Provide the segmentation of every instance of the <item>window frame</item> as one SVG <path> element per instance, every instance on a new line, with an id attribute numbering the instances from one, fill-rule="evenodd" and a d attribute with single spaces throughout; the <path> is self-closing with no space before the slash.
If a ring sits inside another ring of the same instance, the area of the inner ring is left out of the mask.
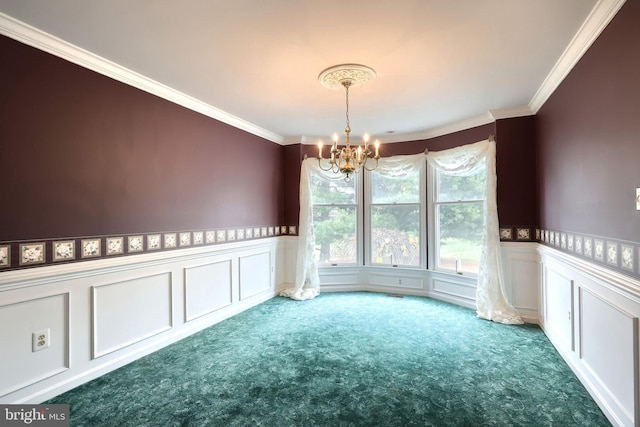
<path id="1" fill-rule="evenodd" d="M 442 273 L 455 274 L 464 276 L 477 278 L 479 274 L 464 271 L 458 272 L 454 269 L 453 270 L 439 267 L 440 242 L 439 217 L 438 206 L 443 205 L 449 205 L 473 203 L 482 203 L 484 211 L 485 208 L 484 199 L 464 199 L 453 201 L 438 201 L 439 189 L 438 170 L 427 163 L 427 175 L 430 183 L 427 187 L 428 214 L 432 220 L 428 221 L 428 248 L 430 248 L 428 255 L 428 269 Z"/>
<path id="2" fill-rule="evenodd" d="M 363 210 L 366 215 L 364 234 L 366 237 L 366 243 L 364 246 L 364 252 L 365 266 L 378 267 L 387 267 L 413 269 L 427 269 L 427 238 L 426 234 L 427 226 L 427 203 L 425 195 L 427 190 L 426 185 L 426 167 L 423 167 L 418 170 L 419 188 L 419 202 L 415 203 L 408 203 L 404 202 L 396 203 L 372 203 L 372 173 L 377 173 L 374 171 L 365 171 L 364 178 L 364 186 L 365 188 Z M 372 262 L 372 208 L 375 206 L 396 206 L 400 205 L 419 205 L 419 265 L 409 265 L 376 263 Z"/>
<path id="3" fill-rule="evenodd" d="M 355 213 L 356 222 L 355 226 L 356 242 L 356 260 L 352 263 L 325 263 L 318 261 L 318 268 L 326 268 L 342 266 L 348 266 L 350 267 L 363 265 L 363 240 L 361 231 L 363 226 L 363 213 L 361 208 L 362 204 L 363 188 L 361 173 L 352 175 L 349 180 L 354 181 L 355 189 L 355 203 L 351 204 L 341 203 L 311 203 L 312 208 L 311 213 L 313 219 L 315 208 L 317 206 L 329 207 L 342 206 L 348 207 L 352 205 L 355 209 L 356 215 Z M 318 176 L 323 179 L 327 179 L 324 176 L 312 171 L 310 179 L 312 180 L 314 175 Z"/>

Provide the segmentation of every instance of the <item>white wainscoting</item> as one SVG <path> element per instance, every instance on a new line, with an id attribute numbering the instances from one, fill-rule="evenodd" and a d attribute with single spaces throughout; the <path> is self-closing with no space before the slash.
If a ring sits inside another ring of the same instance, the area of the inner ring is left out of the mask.
<path id="1" fill-rule="evenodd" d="M 297 238 L 292 235 L 225 244 L 4 272 L 0 274 L 0 338 L 0 403 L 38 403 L 271 298 L 294 281 Z M 546 246 L 515 242 L 502 244 L 505 290 L 509 300 L 527 321 L 538 323 L 614 425 L 640 427 L 639 345 L 640 281 Z M 426 270 L 385 267 L 335 267 L 321 270 L 322 292 L 361 290 L 427 296 L 470 307 L 475 305 L 475 278 Z M 32 332 L 50 329 L 50 348 L 32 352 Z"/>
<path id="2" fill-rule="evenodd" d="M 322 292 L 363 291 L 383 292 L 425 296 L 472 308 L 475 308 L 476 285 L 477 279 L 471 276 L 439 272 L 431 270 L 374 266 L 363 267 L 355 266 L 333 266 L 319 269 Z M 509 300 L 518 311 L 525 321 L 536 324 L 540 322 L 540 266 L 537 243 L 509 243 L 502 243 L 505 292 Z"/>
<path id="3" fill-rule="evenodd" d="M 539 246 L 543 270 L 543 327 L 546 334 L 613 424 L 620 426 L 640 426 L 639 359 L 638 318 L 640 314 L 640 281 L 546 246 Z"/>
<path id="4" fill-rule="evenodd" d="M 240 241 L 168 251 L 4 272 L 0 273 L 0 403 L 39 403 L 271 298 L 276 295 L 292 276 L 291 269 L 280 259 L 296 259 L 290 252 L 295 250 L 295 237 L 282 236 L 257 240 Z M 36 352 L 32 351 L 32 332 L 50 329 L 50 347 Z M 276 275 L 276 265 L 282 265 L 283 271 Z"/>

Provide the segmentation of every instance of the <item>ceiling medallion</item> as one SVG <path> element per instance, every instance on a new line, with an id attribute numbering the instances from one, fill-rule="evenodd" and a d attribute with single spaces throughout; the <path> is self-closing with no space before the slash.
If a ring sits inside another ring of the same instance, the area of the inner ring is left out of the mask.
<path id="1" fill-rule="evenodd" d="M 318 79 L 322 85 L 330 89 L 340 89 L 344 86 L 343 83 L 346 79 L 351 82 L 351 87 L 359 87 L 376 78 L 376 72 L 371 68 L 367 66 L 356 64 L 343 64 L 330 67 L 321 72 Z"/>
<path id="2" fill-rule="evenodd" d="M 363 136 L 363 144 L 355 148 L 351 147 L 350 139 L 349 92 L 350 87 L 359 87 L 372 80 L 376 77 L 375 71 L 369 67 L 357 64 L 343 64 L 330 67 L 321 72 L 317 79 L 322 85 L 330 89 L 345 88 L 346 96 L 346 126 L 344 131 L 346 135 L 345 147 L 339 148 L 337 144 L 339 139 L 337 133 L 332 134 L 333 144 L 331 148 L 328 167 L 322 167 L 322 140 L 318 144 L 318 154 L 317 158 L 319 166 L 322 170 L 345 174 L 345 180 L 349 180 L 352 173 L 357 173 L 363 170 L 373 170 L 377 168 L 379 159 L 379 141 L 375 140 L 375 153 L 372 157 L 375 161 L 375 166 L 370 168 L 366 166 L 367 161 L 373 153 L 369 148 L 369 135 L 365 132 Z"/>

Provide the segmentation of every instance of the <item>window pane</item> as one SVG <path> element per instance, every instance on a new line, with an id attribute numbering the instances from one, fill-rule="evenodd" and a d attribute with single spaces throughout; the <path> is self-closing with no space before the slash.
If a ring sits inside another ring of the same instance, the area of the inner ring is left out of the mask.
<path id="1" fill-rule="evenodd" d="M 316 255 L 319 262 L 333 264 L 356 263 L 357 259 L 356 216 L 356 210 L 355 206 L 314 206 L 313 211 L 313 222 L 315 231 L 316 249 Z"/>
<path id="2" fill-rule="evenodd" d="M 420 219 L 420 205 L 392 205 L 390 206 L 372 206 L 371 231 L 372 236 L 371 245 L 371 264 L 378 264 L 420 266 L 420 245 L 419 241 Z"/>
<path id="3" fill-rule="evenodd" d="M 456 271 L 456 261 L 459 259 L 460 271 L 478 274 L 478 267 L 481 251 L 481 245 L 483 225 L 483 202 L 469 202 L 456 204 L 438 205 L 437 210 L 439 234 L 438 268 Z"/>
<path id="4" fill-rule="evenodd" d="M 331 180 L 325 179 L 317 175 L 311 175 L 311 195 L 312 203 L 317 204 L 356 204 L 355 195 L 356 193 L 355 188 L 356 180 L 354 179 L 347 181 L 343 179 L 337 180 Z"/>
<path id="5" fill-rule="evenodd" d="M 420 199 L 419 178 L 419 170 L 413 173 L 402 177 L 394 177 L 384 176 L 375 172 L 371 172 L 371 185 L 372 203 L 419 203 Z"/>
<path id="6" fill-rule="evenodd" d="M 484 199 L 485 187 L 486 170 L 484 162 L 481 167 L 476 168 L 471 175 L 465 176 L 455 176 L 447 175 L 441 172 L 437 173 L 438 185 L 437 200 L 443 202 L 465 200 L 480 200 Z"/>

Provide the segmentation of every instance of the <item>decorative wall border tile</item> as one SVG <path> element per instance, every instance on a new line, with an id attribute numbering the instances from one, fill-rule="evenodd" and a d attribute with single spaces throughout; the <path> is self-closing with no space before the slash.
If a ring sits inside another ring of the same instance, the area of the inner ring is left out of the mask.
<path id="1" fill-rule="evenodd" d="M 177 246 L 177 234 L 175 233 L 165 233 L 164 236 L 164 245 L 165 249 L 170 248 L 176 248 Z"/>
<path id="2" fill-rule="evenodd" d="M 144 250 L 144 240 L 142 235 L 137 235 L 135 236 L 128 236 L 128 253 L 141 252 Z"/>
<path id="3" fill-rule="evenodd" d="M 592 262 L 597 263 L 612 269 L 618 270 L 625 274 L 640 277 L 640 242 L 633 242 L 597 236 L 552 230 L 540 229 L 539 234 L 536 230 L 536 234 L 539 243 L 554 246 L 558 249 L 571 253 L 576 256 L 587 258 Z M 563 236 L 566 236 L 566 247 L 562 242 Z"/>
<path id="4" fill-rule="evenodd" d="M 607 241 L 606 246 L 606 262 L 611 265 L 618 266 L 618 244 L 614 242 Z"/>
<path id="5" fill-rule="evenodd" d="M 626 270 L 634 271 L 634 249 L 632 245 L 621 244 L 621 267 Z"/>
<path id="6" fill-rule="evenodd" d="M 582 255 L 583 243 L 583 237 L 581 236 L 576 236 L 575 239 L 575 253 L 579 255 Z"/>
<path id="7" fill-rule="evenodd" d="M 268 225 L 264 226 L 251 226 L 209 230 L 175 231 L 148 233 L 138 233 L 125 236 L 83 236 L 60 239 L 44 239 L 32 242 L 16 241 L 0 241 L 0 272 L 24 268 L 38 267 L 65 262 L 78 262 L 117 255 L 123 256 L 140 254 L 153 251 L 166 250 L 177 250 L 198 245 L 210 245 L 243 240 L 250 240 L 278 236 L 297 235 L 297 229 L 295 225 L 288 226 L 282 225 Z"/>
<path id="8" fill-rule="evenodd" d="M 550 236 L 545 236 L 544 230 L 528 225 L 516 225 L 512 226 L 508 225 L 502 225 L 499 229 L 499 236 L 501 241 L 533 242 L 547 239 L 552 237 Z"/>
<path id="9" fill-rule="evenodd" d="M 11 246 L 9 245 L 0 245 L 0 268 L 10 267 L 11 265 Z"/>
<path id="10" fill-rule="evenodd" d="M 605 260 L 605 249 L 604 240 L 600 239 L 594 239 L 593 251 L 594 257 L 597 261 L 601 261 L 601 262 Z"/>
<path id="11" fill-rule="evenodd" d="M 150 234 L 148 235 L 147 236 L 147 250 L 158 250 L 162 248 L 162 243 L 161 234 Z"/>
<path id="12" fill-rule="evenodd" d="M 100 257 L 101 253 L 101 239 L 81 239 L 81 258 L 91 258 Z"/>
<path id="13" fill-rule="evenodd" d="M 124 253 L 124 237 L 111 237 L 106 239 L 106 255 L 118 255 Z"/>
<path id="14" fill-rule="evenodd" d="M 530 241 L 531 239 L 531 229 L 529 228 L 523 228 L 517 227 L 516 230 L 516 239 L 520 241 Z"/>
<path id="15" fill-rule="evenodd" d="M 191 246 L 191 232 L 180 232 L 179 235 L 179 246 L 182 247 Z"/>
<path id="16" fill-rule="evenodd" d="M 204 242 L 204 233 L 201 231 L 194 231 L 193 234 L 193 244 L 196 245 L 202 245 Z"/>
<path id="17" fill-rule="evenodd" d="M 593 239 L 589 237 L 590 238 L 586 237 L 584 239 L 584 256 L 591 258 L 593 257 Z"/>
<path id="18" fill-rule="evenodd" d="M 53 262 L 62 261 L 67 261 L 75 259 L 75 240 L 67 240 L 65 241 L 57 241 L 53 242 Z"/>
<path id="19" fill-rule="evenodd" d="M 46 260 L 46 248 L 44 242 L 40 242 L 36 243 L 28 243 L 20 244 L 20 255 L 19 264 L 24 265 L 43 264 Z"/>

